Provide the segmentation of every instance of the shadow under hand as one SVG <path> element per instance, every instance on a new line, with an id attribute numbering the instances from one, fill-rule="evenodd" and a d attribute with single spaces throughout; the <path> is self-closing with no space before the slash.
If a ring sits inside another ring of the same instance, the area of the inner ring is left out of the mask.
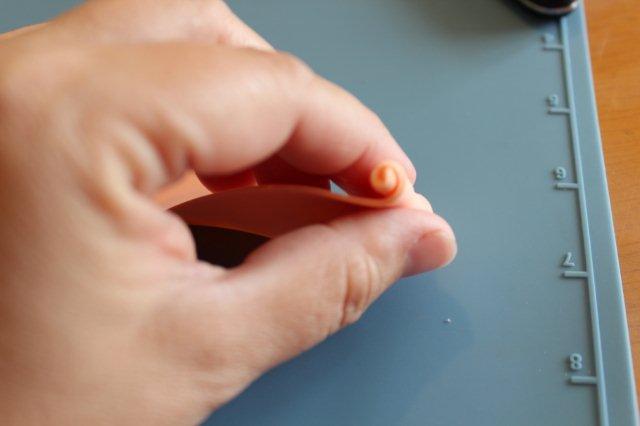
<path id="1" fill-rule="evenodd" d="M 195 242 L 198 259 L 208 262 L 215 265 L 230 268 L 240 265 L 249 254 L 268 240 L 268 238 L 244 232 L 212 227 L 188 225 Z"/>

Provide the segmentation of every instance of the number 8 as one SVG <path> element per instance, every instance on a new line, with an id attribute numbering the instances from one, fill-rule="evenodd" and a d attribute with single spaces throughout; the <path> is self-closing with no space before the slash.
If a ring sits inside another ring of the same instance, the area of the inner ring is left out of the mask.
<path id="1" fill-rule="evenodd" d="M 569 356 L 569 361 L 571 370 L 577 371 L 582 369 L 583 367 L 583 359 L 581 355 L 577 353 L 574 353 Z"/>

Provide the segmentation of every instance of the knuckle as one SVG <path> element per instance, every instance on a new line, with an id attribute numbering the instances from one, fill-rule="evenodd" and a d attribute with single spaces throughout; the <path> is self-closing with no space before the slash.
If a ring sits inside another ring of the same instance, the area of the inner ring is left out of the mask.
<path id="1" fill-rule="evenodd" d="M 206 11 L 217 12 L 226 12 L 230 10 L 225 1 L 221 0 L 198 0 L 193 2 L 196 6 L 202 8 Z M 182 0 L 178 0 L 176 3 L 180 5 L 183 4 Z"/>
<path id="2" fill-rule="evenodd" d="M 201 18 L 205 20 L 208 25 L 215 24 L 221 12 L 224 12 L 227 8 L 225 3 L 221 0 L 196 0 L 188 3 L 190 7 L 188 11 L 197 15 Z M 172 5 L 184 7 L 184 2 L 181 0 L 170 0 Z"/>
<path id="3" fill-rule="evenodd" d="M 290 53 L 284 52 L 278 52 L 273 55 L 274 61 L 279 70 L 286 76 L 286 78 L 295 82 L 305 85 L 312 79 L 314 74 L 311 69 L 306 63 L 296 56 Z"/>
<path id="4" fill-rule="evenodd" d="M 371 254 L 363 247 L 344 236 L 340 230 L 329 225 L 325 227 L 331 234 L 330 238 L 333 244 L 330 250 L 334 253 L 343 253 L 343 256 L 334 256 L 334 264 L 328 266 L 335 271 L 338 271 L 336 287 L 337 292 L 336 297 L 339 304 L 337 328 L 343 328 L 357 321 L 362 315 L 373 300 L 377 291 L 383 284 L 383 276 L 379 264 Z"/>
<path id="5" fill-rule="evenodd" d="M 1 61 L 3 64 L 0 70 L 0 106 L 5 117 L 6 113 L 22 109 L 23 104 L 26 104 L 29 100 L 34 99 L 28 94 L 32 89 L 28 82 L 29 80 L 33 80 L 34 71 L 29 59 L 20 54 L 20 56 Z"/>
<path id="6" fill-rule="evenodd" d="M 360 318 L 373 299 L 374 290 L 380 286 L 381 280 L 381 273 L 377 262 L 367 253 L 362 249 L 351 255 L 346 257 L 346 273 L 344 283 L 344 298 L 340 326 L 343 327 L 352 324 Z"/>
<path id="7" fill-rule="evenodd" d="M 224 0 L 197 0 L 190 3 L 191 7 L 189 11 L 187 20 L 194 31 L 196 35 L 212 37 L 218 42 L 224 44 L 234 42 L 236 36 L 233 29 L 235 23 L 233 13 Z M 183 8 L 184 3 L 180 0 L 176 4 Z"/>
<path id="8" fill-rule="evenodd" d="M 199 0 L 203 2 L 205 8 L 216 14 L 216 16 L 220 16 L 224 18 L 229 17 L 232 13 L 231 9 L 224 0 Z"/>
<path id="9" fill-rule="evenodd" d="M 75 144 L 80 120 L 87 114 L 86 110 L 78 108 L 83 105 L 81 76 L 83 71 L 81 66 L 82 50 L 63 48 L 47 51 L 41 48 L 27 48 L 4 61 L 0 57 L 0 130 L 3 136 L 12 141 L 20 141 L 19 144 L 7 144 L 7 151 L 13 160 L 21 158 L 30 158 L 29 167 L 24 171 L 36 169 L 40 172 L 57 173 L 68 176 L 74 179 L 78 177 L 77 173 L 89 168 L 84 159 L 84 155 L 92 144 Z M 88 181 L 78 179 L 84 186 Z"/>
<path id="10" fill-rule="evenodd" d="M 0 107 L 4 112 L 19 113 L 34 113 L 41 106 L 45 107 L 50 105 L 56 93 L 64 92 L 61 88 L 65 79 L 69 77 L 72 60 L 70 52 L 47 52 L 40 49 L 22 51 L 16 54 L 9 54 L 9 58 L 2 58 L 3 65 L 0 69 Z"/>

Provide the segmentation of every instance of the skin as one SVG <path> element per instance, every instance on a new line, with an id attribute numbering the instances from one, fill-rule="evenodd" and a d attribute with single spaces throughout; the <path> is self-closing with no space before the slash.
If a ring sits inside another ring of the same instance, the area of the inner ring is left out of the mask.
<path id="1" fill-rule="evenodd" d="M 370 304 L 399 277 L 438 268 L 453 260 L 456 249 L 454 235 L 445 221 L 433 213 L 419 195 L 405 207 L 345 217 L 328 224 L 307 227 L 273 240 L 253 253 L 242 266 L 227 270 L 197 261 L 187 226 L 151 201 L 154 194 L 193 168 L 210 187 L 225 188 L 256 183 L 283 182 L 325 186 L 331 178 L 352 193 L 367 193 L 369 172 L 382 160 L 397 160 L 414 182 L 415 169 L 376 115 L 343 90 L 318 76 L 298 59 L 276 50 L 243 23 L 222 2 L 214 0 L 93 0 L 49 22 L 0 36 L 0 255 L 0 414 L 3 424 L 38 424 L 171 425 L 194 424 L 237 395 L 264 372 L 310 348 L 359 318 Z"/>

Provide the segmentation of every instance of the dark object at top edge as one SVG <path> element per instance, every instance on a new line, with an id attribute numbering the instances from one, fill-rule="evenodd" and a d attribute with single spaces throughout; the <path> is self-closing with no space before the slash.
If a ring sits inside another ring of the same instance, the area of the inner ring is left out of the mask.
<path id="1" fill-rule="evenodd" d="M 539 14 L 549 16 L 563 16 L 573 11 L 578 7 L 580 0 L 520 0 L 518 1 L 531 10 Z"/>

